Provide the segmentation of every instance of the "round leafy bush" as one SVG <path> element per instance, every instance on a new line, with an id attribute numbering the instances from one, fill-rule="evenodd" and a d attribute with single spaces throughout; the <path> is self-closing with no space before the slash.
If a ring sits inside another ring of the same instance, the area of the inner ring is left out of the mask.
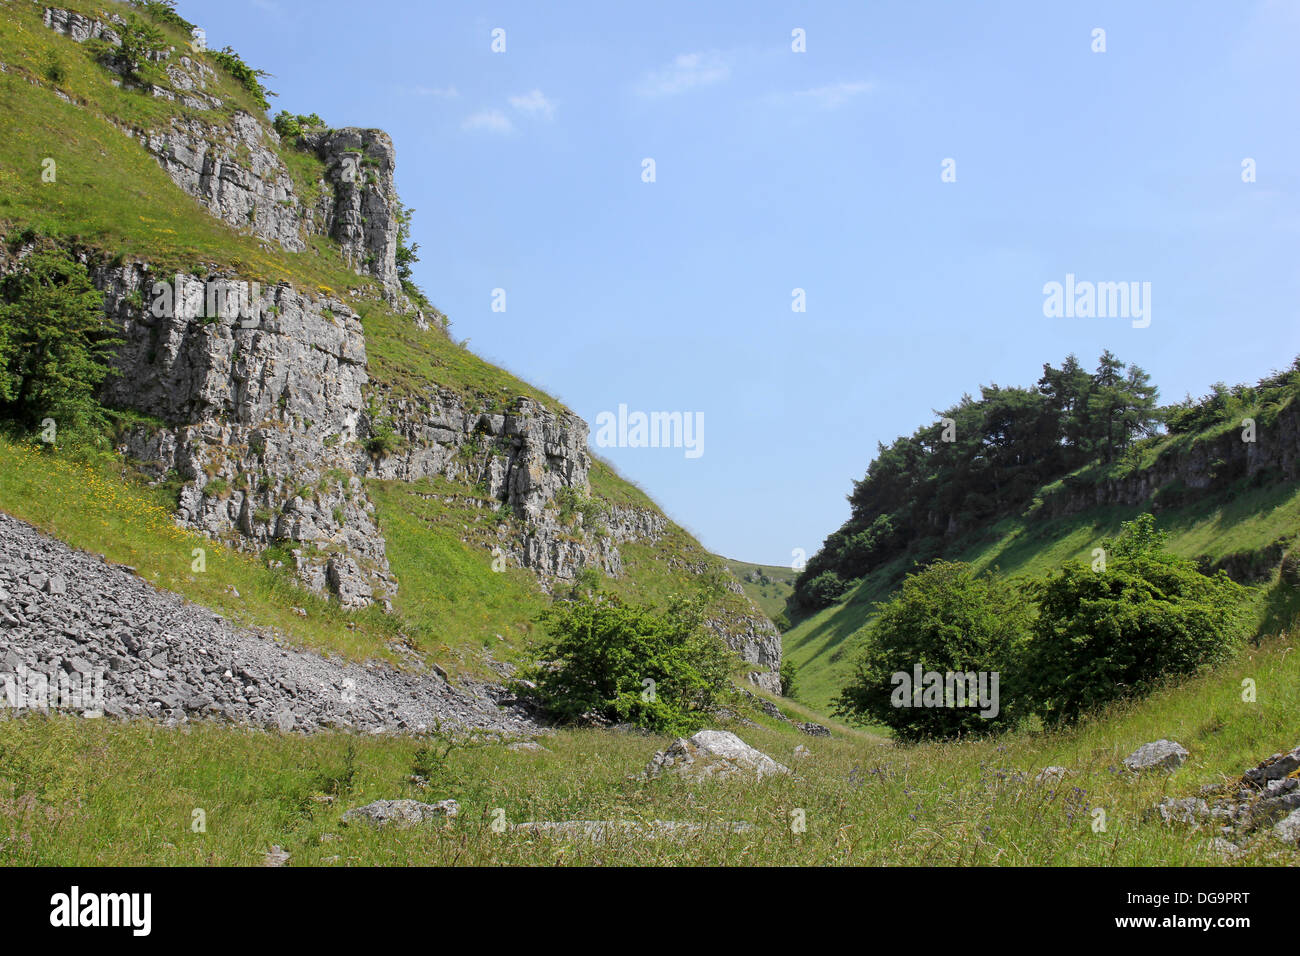
<path id="1" fill-rule="evenodd" d="M 1167 552 L 1149 514 L 1125 525 L 1118 540 L 1105 542 L 1105 568 L 1075 563 L 1049 575 L 1037 585 L 1039 612 L 1026 661 L 1027 689 L 1043 719 L 1053 723 L 1075 719 L 1086 711 L 1119 698 L 1141 694 L 1162 677 L 1190 674 L 1203 666 L 1223 661 L 1248 629 L 1245 610 L 1248 589 L 1233 582 L 1222 570 L 1212 577 L 1200 573 L 1193 562 Z"/>
<path id="2" fill-rule="evenodd" d="M 981 574 L 968 564 L 940 560 L 906 577 L 898 594 L 879 605 L 879 613 L 868 634 L 868 645 L 853 682 L 845 688 L 837 702 L 836 712 L 853 720 L 879 722 L 891 727 L 901 741 L 983 734 L 1006 725 L 1014 717 L 1015 708 L 1002 699 L 1002 687 L 1015 682 L 1016 663 L 1029 634 L 1030 612 L 1021 588 L 988 574 Z M 923 676 L 936 672 L 944 677 L 942 697 L 927 696 L 914 680 L 918 665 Z M 975 701 L 981 671 L 992 707 Z M 969 694 L 963 693 L 968 675 L 977 675 Z"/>
<path id="3" fill-rule="evenodd" d="M 829 605 L 840 598 L 851 587 L 850 583 L 844 581 L 836 571 L 829 570 L 821 573 L 809 580 L 800 590 L 799 599 L 807 606 L 813 608 L 821 608 Z"/>
<path id="4" fill-rule="evenodd" d="M 704 599 L 677 599 L 666 612 L 597 593 L 552 604 L 541 617 L 546 636 L 533 648 L 535 661 L 521 676 L 536 686 L 530 691 L 552 715 L 567 722 L 592 714 L 611 720 L 633 723 L 658 733 L 689 734 L 703 726 L 728 686 L 733 659 L 723 642 L 703 627 Z"/>

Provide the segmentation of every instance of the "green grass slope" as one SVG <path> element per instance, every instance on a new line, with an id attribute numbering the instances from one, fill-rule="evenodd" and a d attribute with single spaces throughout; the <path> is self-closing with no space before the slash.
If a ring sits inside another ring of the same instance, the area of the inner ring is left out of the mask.
<path id="1" fill-rule="evenodd" d="M 1282 540 L 1291 541 L 1300 536 L 1300 487 L 1289 483 L 1256 488 L 1243 481 L 1223 492 L 1182 507 L 1161 510 L 1157 524 L 1172 534 L 1167 545 L 1176 553 L 1213 562 L 1246 552 L 1260 551 Z M 948 557 L 1007 575 L 1039 575 L 1072 560 L 1089 560 L 1102 539 L 1117 534 L 1122 523 L 1151 508 L 1147 505 L 1097 507 L 1067 516 L 1043 519 L 1035 510 L 955 542 Z M 911 565 L 899 558 L 870 574 L 842 601 L 798 622 L 785 636 L 785 654 L 800 667 L 800 687 L 803 698 L 813 706 L 826 710 L 850 679 L 877 602 L 888 598 Z M 1289 627 L 1297 594 L 1276 578 L 1262 586 L 1257 597 L 1261 631 L 1268 634 Z"/>
<path id="2" fill-rule="evenodd" d="M 774 619 L 779 615 L 785 613 L 787 600 L 792 592 L 794 579 L 798 575 L 792 568 L 756 564 L 730 559 L 724 560 L 750 599 L 770 618 Z"/>

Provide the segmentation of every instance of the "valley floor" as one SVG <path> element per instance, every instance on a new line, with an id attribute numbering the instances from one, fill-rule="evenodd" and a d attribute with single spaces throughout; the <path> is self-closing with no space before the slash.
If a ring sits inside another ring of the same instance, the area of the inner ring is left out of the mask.
<path id="1" fill-rule="evenodd" d="M 1263 833 L 1238 856 L 1224 856 L 1211 845 L 1217 832 L 1151 821 L 1148 811 L 1165 796 L 1186 797 L 1209 785 L 1228 785 L 1259 760 L 1300 743 L 1300 659 L 1285 636 L 1243 651 L 1231 664 L 1063 734 L 1017 733 L 989 740 L 901 747 L 837 725 L 833 739 L 804 737 L 784 722 L 764 716 L 725 726 L 796 773 L 755 782 L 688 783 L 669 774 L 647 781 L 639 773 L 667 740 L 601 730 L 565 730 L 539 738 L 541 750 L 512 748 L 502 739 L 444 738 L 266 731 L 201 721 L 168 728 L 144 718 L 130 721 L 35 715 L 0 720 L 0 864 L 260 865 L 274 846 L 289 854 L 287 865 L 543 864 L 934 865 L 1297 865 L 1300 855 Z M 447 822 L 394 832 L 341 824 L 343 811 L 381 799 L 458 800 L 461 814 Z M 596 841 L 571 833 L 542 833 L 514 827 L 530 821 L 674 821 L 705 825 L 705 832 L 668 837 L 629 830 Z M 1179 741 L 1192 755 L 1172 774 L 1134 776 L 1122 771 L 1122 759 L 1143 743 L 1164 737 Z M 1068 768 L 1063 781 L 1036 783 L 1033 776 L 1050 765 Z M 1242 680 L 1250 676 L 1259 690 L 1255 702 L 1242 701 Z"/>

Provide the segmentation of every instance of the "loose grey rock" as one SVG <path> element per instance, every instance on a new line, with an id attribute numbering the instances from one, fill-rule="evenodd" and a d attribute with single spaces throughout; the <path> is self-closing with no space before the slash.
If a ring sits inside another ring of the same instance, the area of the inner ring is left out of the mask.
<path id="1" fill-rule="evenodd" d="M 284 867 L 292 856 L 285 851 L 278 845 L 273 845 L 266 854 L 264 860 L 263 865 L 269 867 Z"/>
<path id="2" fill-rule="evenodd" d="M 1125 767 L 1132 772 L 1141 772 L 1157 769 L 1171 771 L 1181 766 L 1189 756 L 1189 752 L 1179 744 L 1170 740 L 1162 739 L 1141 746 L 1123 761 Z"/>
<path id="3" fill-rule="evenodd" d="M 1279 779 L 1286 778 L 1300 769 L 1300 746 L 1285 754 L 1274 754 L 1255 768 L 1246 771 L 1243 777 L 1244 782 L 1259 787 L 1264 787 Z"/>
<path id="4" fill-rule="evenodd" d="M 1067 768 L 1060 766 L 1050 766 L 1040 771 L 1033 779 L 1035 783 L 1054 783 L 1063 780 L 1069 773 Z"/>
<path id="5" fill-rule="evenodd" d="M 386 663 L 355 664 L 286 645 L 281 635 L 237 628 L 170 592 L 159 591 L 136 575 L 125 575 L 95 555 L 77 551 L 0 512 L 0 585 L 23 610 L 23 620 L 0 620 L 0 660 L 9 674 L 23 667 L 57 678 L 60 672 L 88 675 L 103 671 L 103 714 L 120 719 L 147 717 L 172 725 L 198 716 L 301 732 L 333 727 L 422 734 L 438 726 L 450 730 L 487 730 L 519 737 L 542 731 L 534 716 L 499 687 L 466 679 L 454 686 L 433 674 L 399 670 Z M 67 594 L 52 594 L 48 585 L 57 575 L 63 582 Z"/>
<path id="6" fill-rule="evenodd" d="M 1158 815 L 1163 823 L 1197 824 L 1206 820 L 1211 817 L 1211 809 L 1204 799 L 1190 797 L 1186 798 L 1165 798 L 1156 809 Z"/>
<path id="7" fill-rule="evenodd" d="M 1300 846 L 1300 810 L 1294 810 L 1287 816 L 1275 824 L 1272 831 L 1275 838 L 1284 843 L 1294 847 Z"/>
<path id="8" fill-rule="evenodd" d="M 523 741 L 507 745 L 506 749 L 519 752 L 549 752 L 546 748 L 532 741 Z"/>
<path id="9" fill-rule="evenodd" d="M 419 825 L 427 822 L 455 817 L 459 811 L 458 802 L 453 799 L 444 800 L 432 805 L 409 799 L 380 800 L 364 806 L 351 809 L 342 815 L 343 824 L 364 823 L 379 827 L 392 825 L 401 828 Z"/>
<path id="10" fill-rule="evenodd" d="M 667 750 L 654 754 L 643 775 L 653 779 L 666 770 L 681 774 L 689 779 L 721 779 L 736 776 L 742 776 L 761 779 L 765 777 L 790 773 L 789 769 L 752 747 L 730 732 L 703 730 L 688 738 L 679 738 Z"/>

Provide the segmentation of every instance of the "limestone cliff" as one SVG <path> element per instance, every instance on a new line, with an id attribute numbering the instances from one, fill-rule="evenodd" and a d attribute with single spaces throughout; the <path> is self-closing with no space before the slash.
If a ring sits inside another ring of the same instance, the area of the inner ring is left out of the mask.
<path id="1" fill-rule="evenodd" d="M 486 402 L 432 382 L 424 389 L 395 389 L 371 376 L 361 309 L 381 298 L 427 336 L 437 336 L 402 292 L 396 262 L 401 207 L 394 187 L 395 150 L 382 130 L 305 128 L 285 143 L 267 121 L 222 103 L 212 67 L 174 47 L 156 52 L 167 79 L 150 86 L 151 96 L 183 106 L 159 129 L 112 122 L 152 155 L 173 182 L 216 219 L 292 253 L 305 249 L 311 236 L 328 236 L 349 268 L 375 282 L 345 294 L 286 281 L 262 286 L 246 276 L 202 266 L 183 274 L 164 273 L 147 261 L 124 262 L 92 249 L 79 250 L 104 298 L 104 310 L 124 339 L 102 398 L 106 405 L 148 417 L 124 432 L 119 449 L 148 475 L 180 485 L 176 522 L 246 551 L 276 547 L 310 588 L 335 595 L 345 608 L 389 603 L 398 590 L 366 479 L 413 481 L 440 477 L 478 490 L 501 505 L 493 548 L 508 564 L 533 570 L 546 591 L 591 567 L 616 578 L 626 572 L 621 546 L 657 543 L 673 526 L 654 508 L 602 505 L 599 520 L 585 520 L 590 502 L 588 425 L 577 416 L 528 397 Z M 776 691 L 781 637 L 746 600 L 747 611 L 713 620 L 714 629 L 755 666 L 755 683 Z M 75 40 L 121 45 L 122 18 L 99 19 L 47 7 L 44 25 Z M 27 251 L 19 248 L 0 268 L 11 268 Z M 303 182 L 303 168 L 317 181 Z"/>

